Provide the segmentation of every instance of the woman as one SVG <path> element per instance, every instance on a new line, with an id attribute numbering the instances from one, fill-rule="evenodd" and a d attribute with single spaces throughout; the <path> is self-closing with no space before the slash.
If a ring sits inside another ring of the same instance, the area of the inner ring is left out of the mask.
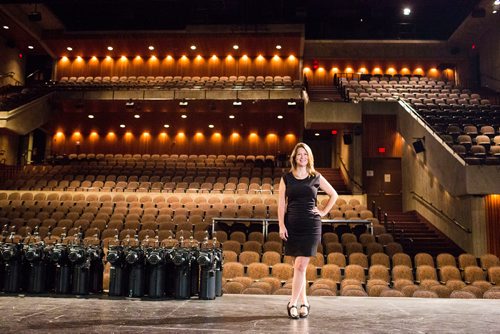
<path id="1" fill-rule="evenodd" d="M 306 294 L 306 270 L 311 256 L 315 256 L 321 239 L 321 217 L 328 213 L 338 198 L 338 194 L 325 178 L 315 171 L 312 150 L 304 143 L 297 143 L 290 157 L 291 170 L 281 178 L 279 189 L 278 215 L 280 236 L 285 242 L 285 255 L 294 256 L 294 272 L 292 286 L 292 294 L 287 309 L 289 317 L 293 319 L 304 318 L 309 315 L 310 307 Z M 321 209 L 316 206 L 316 200 L 318 187 L 329 195 L 329 200 L 325 207 Z M 297 306 L 300 300 L 300 307 Z"/>

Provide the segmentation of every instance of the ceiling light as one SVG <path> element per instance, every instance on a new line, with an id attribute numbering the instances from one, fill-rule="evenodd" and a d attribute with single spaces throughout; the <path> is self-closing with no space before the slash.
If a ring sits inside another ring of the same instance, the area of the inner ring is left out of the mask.
<path id="1" fill-rule="evenodd" d="M 120 126 L 119 124 L 120 128 L 124 128 L 127 126 L 124 124 L 120 124 Z"/>
<path id="2" fill-rule="evenodd" d="M 229 115 L 230 120 L 231 119 L 234 119 L 236 117 L 233 115 Z"/>
<path id="3" fill-rule="evenodd" d="M 181 117 L 181 118 L 186 119 L 187 117 L 187 115 L 186 114 L 182 114 Z"/>
<path id="4" fill-rule="evenodd" d="M 3 29 L 8 30 L 9 28 L 9 26 L 5 25 L 4 24 Z"/>
<path id="5" fill-rule="evenodd" d="M 29 44 L 28 49 L 33 50 L 34 48 L 34 46 L 30 45 Z"/>
<path id="6" fill-rule="evenodd" d="M 148 49 L 152 51 L 155 49 L 154 46 L 149 46 Z"/>
<path id="7" fill-rule="evenodd" d="M 276 45 L 276 49 L 281 50 L 282 48 L 282 46 L 280 45 Z"/>
<path id="8" fill-rule="evenodd" d="M 213 124 L 209 124 L 208 127 L 210 128 L 214 128 L 214 125 Z"/>
<path id="9" fill-rule="evenodd" d="M 170 127 L 169 124 L 164 124 L 163 127 L 165 128 L 169 128 Z"/>
<path id="10" fill-rule="evenodd" d="M 194 45 L 191 45 L 190 48 L 191 50 L 195 50 L 198 48 Z"/>
<path id="11" fill-rule="evenodd" d="M 493 10 L 492 13 L 495 14 L 497 13 L 497 10 Z"/>
<path id="12" fill-rule="evenodd" d="M 135 114 L 134 117 L 134 118 L 139 119 L 141 116 L 139 114 Z"/>
<path id="13" fill-rule="evenodd" d="M 287 102 L 288 106 L 296 106 L 297 103 L 295 102 L 297 101 L 291 100 Z"/>
<path id="14" fill-rule="evenodd" d="M 278 115 L 277 118 L 279 119 L 283 119 L 284 118 L 283 115 Z"/>
<path id="15" fill-rule="evenodd" d="M 494 5 L 500 5 L 500 0 L 495 0 L 494 3 Z"/>
<path id="16" fill-rule="evenodd" d="M 236 50 L 240 49 L 239 48 L 239 46 L 235 44 L 234 46 L 233 44 L 233 49 Z"/>
<path id="17" fill-rule="evenodd" d="M 405 16 L 409 16 L 411 13 L 411 9 L 407 7 L 403 9 L 403 13 Z"/>
<path id="18" fill-rule="evenodd" d="M 183 100 L 179 102 L 179 106 L 187 106 L 188 105 L 188 101 L 184 100 Z"/>
<path id="19" fill-rule="evenodd" d="M 65 49 L 67 49 L 67 51 L 72 51 L 73 49 L 73 48 L 69 46 Z"/>
<path id="20" fill-rule="evenodd" d="M 113 51 L 113 47 L 112 46 L 108 46 L 107 49 L 109 51 Z"/>
<path id="21" fill-rule="evenodd" d="M 316 136 L 320 136 L 320 133 L 315 133 L 314 135 Z"/>
<path id="22" fill-rule="evenodd" d="M 135 102 L 131 99 L 130 99 L 125 103 L 126 107 L 133 107 L 135 104 Z"/>
<path id="23" fill-rule="evenodd" d="M 93 114 L 89 114 L 88 117 L 89 119 L 93 119 L 94 117 L 94 115 Z"/>
<path id="24" fill-rule="evenodd" d="M 240 106 L 242 105 L 242 101 L 238 99 L 234 101 L 233 102 L 233 106 Z"/>

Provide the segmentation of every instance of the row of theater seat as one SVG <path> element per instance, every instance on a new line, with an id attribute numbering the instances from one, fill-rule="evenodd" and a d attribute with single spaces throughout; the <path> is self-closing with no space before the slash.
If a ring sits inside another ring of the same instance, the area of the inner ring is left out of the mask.
<path id="1" fill-rule="evenodd" d="M 202 154 L 198 155 L 190 154 L 191 155 L 183 154 L 123 154 L 119 153 L 115 154 L 107 153 L 108 154 L 100 153 L 97 154 L 93 153 L 73 153 L 68 155 L 69 160 L 104 160 L 115 161 L 128 160 L 130 159 L 138 161 L 161 160 L 179 162 L 201 162 L 212 161 L 237 162 L 275 161 L 275 155 L 225 155 L 221 154 L 217 155 L 212 154 L 208 155 Z"/>
<path id="2" fill-rule="evenodd" d="M 56 83 L 60 87 L 70 87 L 109 88 L 302 88 L 302 80 L 294 80 L 289 76 L 214 76 L 210 77 L 206 76 L 109 76 L 93 76 L 68 77 L 64 76 Z"/>

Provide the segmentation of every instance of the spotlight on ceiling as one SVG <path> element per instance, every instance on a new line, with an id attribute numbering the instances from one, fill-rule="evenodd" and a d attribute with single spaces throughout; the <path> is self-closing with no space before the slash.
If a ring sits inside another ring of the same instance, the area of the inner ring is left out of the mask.
<path id="1" fill-rule="evenodd" d="M 234 101 L 233 102 L 233 106 L 240 106 L 242 105 L 242 101 L 238 99 Z"/>
<path id="2" fill-rule="evenodd" d="M 296 101 L 292 100 L 291 100 L 287 102 L 288 106 L 296 106 L 297 105 Z"/>
<path id="3" fill-rule="evenodd" d="M 184 98 L 183 100 L 179 101 L 179 106 L 184 106 L 182 107 L 188 106 L 188 100 L 187 102 Z"/>
<path id="4" fill-rule="evenodd" d="M 407 7 L 403 9 L 403 13 L 405 16 L 409 16 L 411 13 L 411 9 Z"/>
<path id="5" fill-rule="evenodd" d="M 129 99 L 125 104 L 126 107 L 130 108 L 135 106 L 135 102 L 131 99 Z"/>

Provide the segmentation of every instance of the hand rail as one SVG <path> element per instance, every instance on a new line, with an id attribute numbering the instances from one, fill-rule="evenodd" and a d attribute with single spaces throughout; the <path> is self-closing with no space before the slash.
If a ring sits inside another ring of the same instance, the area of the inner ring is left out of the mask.
<path id="1" fill-rule="evenodd" d="M 431 202 L 425 199 L 425 198 L 414 191 L 410 191 L 410 193 L 414 195 L 414 197 L 415 197 L 433 210 L 438 213 L 443 217 L 447 219 L 447 220 L 455 225 L 461 229 L 465 232 L 469 234 L 473 232 L 469 229 L 471 228 L 466 227 L 459 222 L 455 219 L 450 217 L 440 209 L 437 207 Z"/>
<path id="2" fill-rule="evenodd" d="M 354 179 L 349 172 L 349 171 L 346 166 L 340 154 L 338 154 L 338 157 L 340 162 L 348 177 L 349 181 L 356 185 L 361 191 L 363 193 L 365 192 L 362 186 L 355 180 Z"/>

